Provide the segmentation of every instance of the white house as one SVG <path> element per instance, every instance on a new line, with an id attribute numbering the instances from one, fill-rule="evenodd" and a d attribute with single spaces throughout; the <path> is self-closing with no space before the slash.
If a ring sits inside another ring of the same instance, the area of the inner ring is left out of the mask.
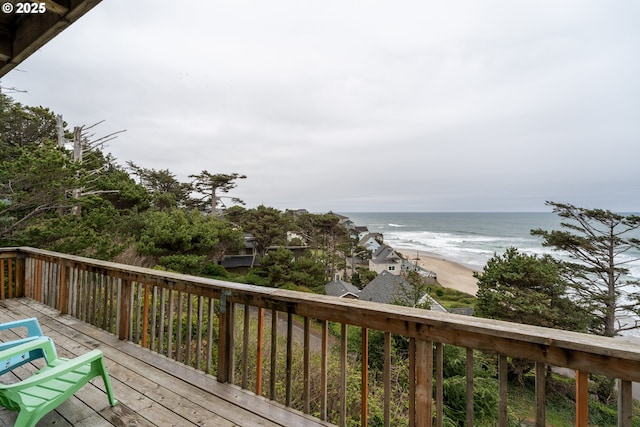
<path id="1" fill-rule="evenodd" d="M 401 275 L 402 259 L 395 252 L 393 248 L 387 245 L 381 245 L 376 252 L 373 253 L 372 259 L 369 260 L 369 269 L 379 274 L 385 271 L 395 275 Z"/>

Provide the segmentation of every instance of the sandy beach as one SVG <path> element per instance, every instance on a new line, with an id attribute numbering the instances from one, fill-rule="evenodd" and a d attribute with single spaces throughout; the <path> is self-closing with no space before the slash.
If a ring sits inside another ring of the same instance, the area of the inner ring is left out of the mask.
<path id="1" fill-rule="evenodd" d="M 436 273 L 438 282 L 444 287 L 455 289 L 467 293 L 474 296 L 478 290 L 477 281 L 472 275 L 474 270 L 463 265 L 443 259 L 435 254 L 419 250 L 418 255 L 420 259 L 418 264 L 425 269 Z M 416 257 L 416 251 L 401 249 L 396 251 L 400 253 L 409 260 L 413 261 Z"/>

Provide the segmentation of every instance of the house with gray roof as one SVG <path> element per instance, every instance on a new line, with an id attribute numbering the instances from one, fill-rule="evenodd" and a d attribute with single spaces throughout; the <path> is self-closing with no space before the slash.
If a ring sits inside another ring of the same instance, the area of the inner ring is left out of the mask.
<path id="1" fill-rule="evenodd" d="M 402 259 L 397 255 L 392 247 L 388 245 L 381 245 L 376 252 L 373 253 L 372 257 L 369 261 L 369 269 L 379 274 L 386 271 L 394 275 L 400 275 L 402 267 Z"/>
<path id="2" fill-rule="evenodd" d="M 396 302 L 401 296 L 402 292 L 401 288 L 403 287 L 409 289 L 410 285 L 404 278 L 399 275 L 393 274 L 388 271 L 382 271 L 381 273 L 364 287 L 360 292 L 360 299 L 364 301 L 370 301 L 389 304 Z"/>
<path id="3" fill-rule="evenodd" d="M 388 271 L 384 271 L 365 286 L 360 292 L 359 299 L 365 301 L 369 301 L 390 304 L 402 303 L 402 300 L 412 293 L 412 288 L 410 283 L 401 276 L 392 274 Z M 427 302 L 431 310 L 444 312 L 448 312 L 445 308 L 426 293 L 420 299 L 418 304 L 423 304 Z M 408 305 L 412 305 L 412 301 L 405 301 Z"/>
<path id="4" fill-rule="evenodd" d="M 326 295 L 334 296 L 342 298 L 348 298 L 357 299 L 359 298 L 360 290 L 356 287 L 350 283 L 344 281 L 340 279 L 340 278 L 337 274 L 333 281 L 326 284 L 325 287 L 325 291 Z"/>

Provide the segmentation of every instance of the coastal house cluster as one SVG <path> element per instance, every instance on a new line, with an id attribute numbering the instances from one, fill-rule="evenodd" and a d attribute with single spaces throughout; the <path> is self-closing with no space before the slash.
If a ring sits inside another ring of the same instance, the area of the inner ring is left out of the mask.
<path id="1" fill-rule="evenodd" d="M 342 298 L 357 299 L 387 304 L 393 304 L 401 302 L 402 296 L 411 292 L 411 284 L 404 278 L 409 271 L 416 271 L 427 279 L 427 282 L 436 283 L 436 277 L 434 273 L 423 269 L 416 263 L 412 263 L 399 255 L 391 246 L 384 243 L 383 234 L 370 232 L 366 226 L 355 225 L 348 217 L 340 216 L 342 224 L 349 230 L 353 237 L 358 239 L 358 248 L 364 248 L 371 256 L 366 262 L 355 254 L 351 254 L 351 259 L 349 264 L 354 272 L 356 266 L 367 266 L 369 270 L 376 272 L 377 276 L 361 289 L 342 279 L 339 273 L 335 274 L 333 280 L 325 285 L 325 294 Z M 428 294 L 424 293 L 420 298 L 421 302 L 427 300 L 432 310 L 447 311 L 439 303 L 431 298 Z"/>
<path id="2" fill-rule="evenodd" d="M 345 254 L 345 265 L 349 268 L 352 276 L 360 267 L 376 273 L 376 277 L 360 289 L 343 278 L 346 274 L 346 268 L 342 275 L 339 271 L 334 272 L 332 281 L 325 285 L 325 293 L 331 296 L 390 304 L 399 303 L 402 295 L 410 292 L 411 285 L 405 278 L 409 271 L 415 271 L 425 277 L 428 283 L 436 283 L 436 277 L 434 273 L 423 269 L 418 265 L 400 256 L 393 247 L 384 243 L 384 236 L 380 233 L 370 232 L 367 226 L 359 226 L 352 222 L 348 217 L 334 213 L 339 219 L 339 223 L 348 230 L 352 238 L 358 242 L 356 246 L 361 251 Z M 238 253 L 225 255 L 220 264 L 227 270 L 245 273 L 251 268 L 258 266 L 260 262 L 256 252 L 255 237 L 250 233 L 244 233 L 244 246 Z M 297 256 L 302 255 L 308 248 L 304 243 L 304 237 L 288 231 L 286 249 L 291 250 Z M 421 298 L 429 302 L 429 306 L 436 310 L 447 311 L 425 293 Z M 294 215 L 307 212 L 303 210 L 292 212 Z"/>

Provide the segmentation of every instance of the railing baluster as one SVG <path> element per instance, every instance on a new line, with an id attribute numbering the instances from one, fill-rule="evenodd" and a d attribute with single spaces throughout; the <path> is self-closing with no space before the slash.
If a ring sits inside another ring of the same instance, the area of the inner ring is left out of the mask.
<path id="1" fill-rule="evenodd" d="M 90 324 L 92 324 L 91 320 L 93 315 L 92 304 L 92 300 L 91 302 L 92 296 L 93 286 L 92 286 L 94 274 L 88 271 L 87 271 L 85 275 L 85 283 L 84 281 L 85 295 L 84 304 L 85 314 L 84 321 Z"/>
<path id="2" fill-rule="evenodd" d="M 201 364 L 202 354 L 202 331 L 204 318 L 203 317 L 203 297 L 198 295 L 197 306 L 197 320 L 196 335 L 197 339 L 196 344 L 196 350 L 195 365 L 196 369 L 201 370 L 202 368 Z"/>
<path id="3" fill-rule="evenodd" d="M 87 280 L 88 272 L 85 270 L 80 270 L 79 281 L 79 312 L 81 320 L 86 321 L 87 317 L 87 291 L 88 293 Z"/>
<path id="4" fill-rule="evenodd" d="M 119 319 L 118 324 L 118 335 L 120 340 L 129 340 L 130 338 L 131 309 L 132 285 L 131 281 L 126 279 L 120 279 L 120 291 L 118 309 L 118 315 Z"/>
<path id="5" fill-rule="evenodd" d="M 5 277 L 5 259 L 4 258 L 0 258 L 0 300 L 4 300 L 5 298 L 5 288 L 6 284 Z M 10 262 L 10 260 L 6 260 L 8 262 Z M 30 295 L 25 295 L 28 296 Z"/>
<path id="6" fill-rule="evenodd" d="M 546 396 L 546 364 L 538 362 L 535 365 L 535 386 L 536 418 L 536 426 L 543 427 L 546 425 L 546 410 L 545 406 Z"/>
<path id="7" fill-rule="evenodd" d="M 341 356 L 340 365 L 341 371 L 340 404 L 340 426 L 345 427 L 347 422 L 346 418 L 347 410 L 346 406 L 347 382 L 347 326 L 344 322 L 341 325 L 341 349 L 340 358 Z"/>
<path id="8" fill-rule="evenodd" d="M 117 278 L 110 276 L 108 278 L 108 298 L 109 304 L 108 327 L 108 331 L 114 333 L 115 318 L 116 314 L 114 312 L 115 308 L 117 304 Z"/>
<path id="9" fill-rule="evenodd" d="M 383 376 L 384 398 L 383 404 L 384 424 L 385 427 L 390 427 L 391 385 L 391 334 L 388 332 L 384 332 L 384 343 Z"/>
<path id="10" fill-rule="evenodd" d="M 588 427 L 588 398 L 589 394 L 588 385 L 588 373 L 583 371 L 575 370 L 576 396 L 576 427 Z M 537 370 L 536 372 L 536 382 L 537 380 Z"/>
<path id="11" fill-rule="evenodd" d="M 467 348 L 466 351 L 466 423 L 467 427 L 473 427 L 474 423 L 474 357 L 473 348 Z"/>
<path id="12" fill-rule="evenodd" d="M 276 400 L 277 361 L 277 337 L 278 333 L 277 329 L 278 323 L 278 312 L 274 307 L 271 311 L 271 342 L 270 365 L 270 390 L 269 395 L 271 400 Z"/>
<path id="13" fill-rule="evenodd" d="M 91 288 L 90 297 L 89 311 L 90 317 L 90 324 L 95 325 L 99 317 L 98 308 L 99 308 L 98 295 L 98 285 L 101 280 L 101 274 L 93 272 L 92 279 L 90 287 Z"/>
<path id="14" fill-rule="evenodd" d="M 508 378 L 508 364 L 507 357 L 501 353 L 498 357 L 498 369 L 499 403 L 499 408 L 498 410 L 499 414 L 498 427 L 507 427 L 508 423 L 507 407 L 508 391 L 508 386 L 507 382 Z"/>
<path id="15" fill-rule="evenodd" d="M 439 342 L 435 344 L 435 366 L 436 382 L 435 386 L 436 394 L 436 427 L 443 427 L 444 418 L 444 392 L 443 394 L 444 376 L 443 368 L 444 362 L 444 345 Z"/>
<path id="16" fill-rule="evenodd" d="M 263 353 L 263 340 L 264 318 L 264 308 L 259 307 L 257 317 L 258 317 L 257 326 L 256 351 L 256 384 L 255 393 L 258 395 L 262 395 L 262 387 Z"/>
<path id="17" fill-rule="evenodd" d="M 135 320 L 135 327 L 134 331 L 135 341 L 136 344 L 140 344 L 141 340 L 141 327 L 143 312 L 142 314 L 143 300 L 142 283 L 136 283 L 135 306 L 136 311 Z"/>
<path id="18" fill-rule="evenodd" d="M 41 293 L 40 295 L 41 285 L 41 269 L 42 261 L 38 259 L 36 262 L 35 274 L 34 287 L 34 296 L 37 301 L 42 302 Z M 13 285 L 13 268 L 9 268 L 9 282 Z M 10 287 L 10 298 L 12 298 L 12 293 Z"/>
<path id="19" fill-rule="evenodd" d="M 17 254 L 15 262 L 16 270 L 16 274 L 15 278 L 16 282 L 16 291 L 15 296 L 19 297 L 24 296 L 25 274 L 25 260 L 23 254 Z"/>
<path id="20" fill-rule="evenodd" d="M 34 285 L 35 259 L 29 257 L 25 263 L 25 296 L 30 298 L 35 299 Z M 7 270 L 11 269 L 12 260 L 8 259 L 7 262 Z M 6 286 L 10 287 L 11 285 L 10 283 Z M 9 291 L 9 289 L 6 290 Z"/>
<path id="21" fill-rule="evenodd" d="M 208 318 L 207 329 L 208 327 L 206 358 L 206 374 L 212 374 L 212 361 L 213 339 L 213 326 L 215 313 L 214 306 L 214 298 L 208 298 Z"/>
<path id="22" fill-rule="evenodd" d="M 229 366 L 229 382 L 235 385 L 236 367 L 236 362 L 235 358 L 236 354 L 236 318 L 237 306 L 235 303 L 231 303 L 228 310 L 229 316 L 228 315 L 229 335 L 229 358 L 228 362 Z"/>
<path id="23" fill-rule="evenodd" d="M 234 349 L 235 345 L 235 304 L 227 300 L 227 295 L 224 291 L 221 296 L 220 303 L 219 333 L 218 348 L 218 362 L 217 377 L 219 381 L 234 383 L 234 361 L 235 353 Z"/>
<path id="24" fill-rule="evenodd" d="M 292 357 L 293 335 L 293 322 L 291 308 L 287 306 L 287 337 L 286 352 L 285 393 L 285 406 L 291 406 L 291 400 L 292 374 L 291 370 L 292 366 Z"/>
<path id="25" fill-rule="evenodd" d="M 40 280 L 42 292 L 41 290 L 42 296 L 41 301 L 46 305 L 50 305 L 50 288 L 48 278 L 48 263 L 44 261 L 42 263 L 41 282 Z"/>
<path id="26" fill-rule="evenodd" d="M 303 403 L 303 412 L 309 415 L 310 411 L 310 325 L 309 318 L 305 316 L 304 318 L 303 333 Z"/>
<path id="27" fill-rule="evenodd" d="M 45 284 L 47 305 L 56 308 L 58 287 L 57 286 L 54 279 L 56 277 L 55 270 L 55 265 L 47 261 L 46 266 Z"/>
<path id="28" fill-rule="evenodd" d="M 68 275 L 67 266 L 60 259 L 59 270 L 59 283 L 60 285 L 59 300 L 58 304 L 60 313 L 63 315 L 68 314 L 69 310 L 69 279 Z"/>
<path id="29" fill-rule="evenodd" d="M 184 363 L 190 366 L 192 365 L 192 343 L 193 339 L 192 335 L 193 317 L 193 298 L 191 294 L 186 294 L 187 302 L 187 322 L 185 326 L 186 338 L 186 347 L 185 358 Z"/>
<path id="30" fill-rule="evenodd" d="M 177 327 L 176 350 L 176 360 L 181 363 L 184 360 L 183 355 L 184 355 L 183 344 L 183 328 L 184 296 L 183 292 L 179 291 L 178 293 L 177 314 L 176 312 L 177 320 Z"/>
<path id="31" fill-rule="evenodd" d="M 140 327 L 142 334 L 142 342 L 141 346 L 144 348 L 148 348 L 148 341 L 149 327 L 148 329 L 149 321 L 149 286 L 146 282 L 143 286 L 142 305 L 143 305 L 142 310 L 142 319 L 140 323 Z"/>
<path id="32" fill-rule="evenodd" d="M 166 308 L 165 306 L 167 303 L 166 295 L 167 289 L 163 287 L 160 291 L 160 303 L 159 326 L 159 330 L 157 346 L 157 352 L 160 354 L 165 354 L 163 350 L 167 347 L 164 345 L 165 333 L 165 316 Z"/>
<path id="33" fill-rule="evenodd" d="M 101 275 L 101 284 L 99 293 L 101 297 L 101 321 L 99 326 L 104 330 L 108 330 L 107 327 L 108 319 L 109 315 L 108 311 L 109 307 L 109 292 L 108 294 L 110 280 L 109 276 L 105 274 Z"/>
<path id="34" fill-rule="evenodd" d="M 433 342 L 422 339 L 415 339 L 415 355 L 416 359 L 415 363 L 416 369 L 415 402 L 415 422 L 417 426 L 431 427 L 432 423 L 432 389 L 433 353 Z"/>
<path id="35" fill-rule="evenodd" d="M 361 427 L 368 427 L 368 352 L 368 328 L 362 328 L 361 331 L 361 398 Z"/>
<path id="36" fill-rule="evenodd" d="M 415 415 L 416 407 L 416 395 L 415 391 L 416 373 L 416 351 L 415 338 L 410 338 L 409 341 L 409 418 L 409 426 L 412 427 L 416 426 L 416 419 Z"/>
<path id="37" fill-rule="evenodd" d="M 68 275 L 69 289 L 68 287 L 69 310 L 69 314 L 73 316 L 77 317 L 77 267 L 73 263 L 69 269 Z"/>
<path id="38" fill-rule="evenodd" d="M 618 379 L 618 427 L 631 427 L 633 423 L 633 405 L 632 386 L 632 382 Z"/>
<path id="39" fill-rule="evenodd" d="M 79 270 L 78 283 L 78 316 L 80 320 L 86 321 L 86 291 L 87 293 L 86 280 L 87 272 L 83 269 Z"/>
<path id="40" fill-rule="evenodd" d="M 320 409 L 320 420 L 327 420 L 328 388 L 327 373 L 328 375 L 328 322 L 322 319 L 321 324 L 322 333 L 321 340 L 322 338 L 321 348 L 321 379 L 320 390 L 321 394 Z"/>
<path id="41" fill-rule="evenodd" d="M 159 300 L 160 308 L 160 313 L 158 316 L 158 329 L 159 327 L 158 335 L 158 339 L 157 352 L 161 354 L 165 354 L 163 350 L 167 347 L 164 344 L 165 317 L 164 317 L 167 301 L 167 289 L 163 287 L 160 291 L 160 302 Z"/>
<path id="42" fill-rule="evenodd" d="M 150 341 L 150 346 L 149 348 L 153 350 L 157 348 L 157 333 L 158 315 L 157 311 L 158 301 L 158 290 L 157 286 L 153 286 L 153 290 L 151 296 L 151 301 L 150 332 L 151 336 Z"/>
<path id="43" fill-rule="evenodd" d="M 14 289 L 13 274 L 13 270 L 15 262 L 13 259 L 11 259 L 7 261 L 8 273 L 8 298 L 14 298 Z M 35 296 L 35 291 L 34 294 Z"/>
<path id="44" fill-rule="evenodd" d="M 167 355 L 169 358 L 176 359 L 173 355 L 174 330 L 173 323 L 175 306 L 174 308 L 175 300 L 175 290 L 169 290 L 169 310 L 167 332 Z"/>
<path id="45" fill-rule="evenodd" d="M 48 277 L 51 296 L 50 301 L 50 305 L 58 310 L 59 294 L 59 284 L 57 280 L 59 276 L 58 275 L 57 264 L 48 261 L 49 273 L 49 277 Z"/>
<path id="46" fill-rule="evenodd" d="M 242 353 L 242 365 L 241 386 L 243 389 L 247 389 L 248 377 L 248 353 L 249 349 L 250 317 L 250 313 L 249 306 L 245 304 L 243 308 L 243 330 Z"/>

